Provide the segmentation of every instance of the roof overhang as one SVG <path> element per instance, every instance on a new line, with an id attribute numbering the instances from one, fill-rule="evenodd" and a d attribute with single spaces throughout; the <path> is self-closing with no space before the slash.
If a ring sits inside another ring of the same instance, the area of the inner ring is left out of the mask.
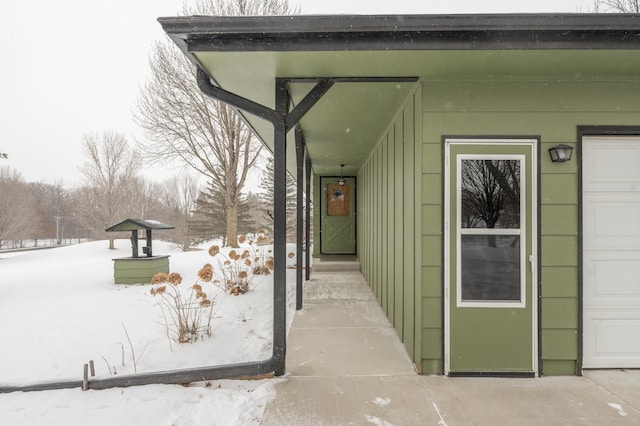
<path id="1" fill-rule="evenodd" d="M 220 87 L 268 107 L 274 107 L 275 78 L 287 78 L 293 103 L 300 102 L 318 78 L 355 77 L 372 77 L 371 82 L 337 82 L 300 122 L 315 172 L 319 174 L 339 174 L 339 164 L 345 163 L 345 174 L 355 174 L 393 120 L 398 110 L 418 83 L 392 79 L 416 76 L 421 80 L 488 80 L 551 79 L 556 80 L 639 79 L 640 73 L 640 15 L 608 14 L 528 14 L 520 15 L 287 16 L 255 17 L 176 17 L 159 19 L 164 29 L 181 50 Z M 271 125 L 262 119 L 245 114 L 245 118 L 267 145 L 272 145 L 273 133 Z M 289 143 L 288 157 L 291 171 L 295 162 L 293 143 Z"/>
<path id="2" fill-rule="evenodd" d="M 175 229 L 175 227 L 155 220 L 131 219 L 127 219 L 106 229 L 105 231 L 108 232 L 131 231 L 136 230 L 166 230 Z"/>

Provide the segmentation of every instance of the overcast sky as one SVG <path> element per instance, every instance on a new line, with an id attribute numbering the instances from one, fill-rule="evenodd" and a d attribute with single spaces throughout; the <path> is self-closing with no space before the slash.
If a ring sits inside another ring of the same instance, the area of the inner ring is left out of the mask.
<path id="1" fill-rule="evenodd" d="M 0 12 L 0 54 L 2 58 L 0 69 L 0 153 L 8 153 L 8 159 L 0 158 L 0 167 L 8 166 L 20 172 L 27 181 L 54 183 L 60 182 L 67 186 L 79 184 L 82 180 L 78 169 L 83 161 L 80 147 L 83 134 L 111 130 L 125 134 L 131 142 L 142 136 L 131 119 L 139 88 L 144 82 L 148 72 L 148 57 L 152 43 L 165 38 L 156 17 L 178 15 L 184 0 L 112 0 L 99 2 L 84 0 L 4 0 Z M 410 14 L 553 12 L 589 11 L 593 0 L 348 0 L 291 0 L 292 4 L 300 4 L 303 14 Z M 156 171 L 148 176 L 156 178 L 164 173 Z"/>

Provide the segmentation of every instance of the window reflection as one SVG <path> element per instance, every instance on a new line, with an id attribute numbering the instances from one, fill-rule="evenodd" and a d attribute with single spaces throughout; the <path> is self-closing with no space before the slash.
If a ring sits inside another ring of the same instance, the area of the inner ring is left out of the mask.
<path id="1" fill-rule="evenodd" d="M 520 160 L 461 160 L 461 228 L 515 229 L 520 228 Z"/>
<path id="2" fill-rule="evenodd" d="M 461 296 L 463 301 L 521 301 L 520 251 L 520 235 L 461 235 Z"/>

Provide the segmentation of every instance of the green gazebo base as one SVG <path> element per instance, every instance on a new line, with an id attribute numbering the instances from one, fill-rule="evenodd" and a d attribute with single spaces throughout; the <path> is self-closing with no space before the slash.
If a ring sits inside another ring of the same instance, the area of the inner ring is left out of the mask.
<path id="1" fill-rule="evenodd" d="M 118 258 L 114 259 L 114 278 L 116 284 L 150 284 L 152 276 L 159 272 L 169 273 L 169 255 L 161 255 L 163 256 Z"/>

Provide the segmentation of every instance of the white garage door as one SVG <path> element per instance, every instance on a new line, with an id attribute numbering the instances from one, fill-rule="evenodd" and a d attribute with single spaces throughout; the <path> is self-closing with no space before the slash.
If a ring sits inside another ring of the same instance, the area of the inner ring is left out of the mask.
<path id="1" fill-rule="evenodd" d="M 583 140 L 583 299 L 584 341 L 583 368 L 640 368 L 640 136 L 628 137 L 590 137 Z"/>

